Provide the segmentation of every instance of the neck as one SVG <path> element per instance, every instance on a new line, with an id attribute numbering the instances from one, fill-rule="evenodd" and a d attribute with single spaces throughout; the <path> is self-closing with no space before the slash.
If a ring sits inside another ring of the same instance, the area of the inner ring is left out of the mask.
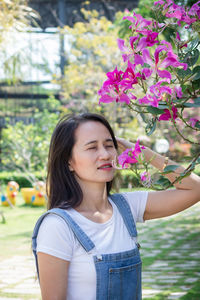
<path id="1" fill-rule="evenodd" d="M 106 183 L 94 184 L 89 183 L 85 184 L 86 183 L 83 184 L 79 182 L 80 185 L 83 193 L 83 200 L 77 209 L 79 210 L 86 211 L 102 211 L 106 209 L 110 206 L 108 201 L 107 192 Z"/>

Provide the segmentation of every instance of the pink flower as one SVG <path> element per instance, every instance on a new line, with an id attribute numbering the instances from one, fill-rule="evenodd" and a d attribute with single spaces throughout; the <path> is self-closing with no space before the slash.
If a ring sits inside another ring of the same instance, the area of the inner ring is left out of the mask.
<path id="1" fill-rule="evenodd" d="M 196 123 L 200 121 L 199 120 L 195 118 L 190 118 L 189 122 L 192 127 L 195 127 Z"/>
<path id="2" fill-rule="evenodd" d="M 152 46 L 160 41 L 156 40 L 155 40 L 158 36 L 159 33 L 150 31 L 148 31 L 146 39 L 146 45 L 151 47 Z"/>
<path id="3" fill-rule="evenodd" d="M 136 47 L 136 52 L 138 52 L 142 50 L 147 47 L 151 47 L 157 43 L 160 41 L 156 40 L 156 39 L 158 35 L 158 33 L 157 32 L 153 32 L 150 30 L 149 30 L 144 34 L 148 36 L 144 37 L 146 36 L 141 37 L 139 41 L 137 46 Z"/>
<path id="4" fill-rule="evenodd" d="M 180 40 L 180 36 L 179 32 L 176 32 L 176 39 L 180 41 L 181 39 Z"/>
<path id="5" fill-rule="evenodd" d="M 124 87 L 123 86 L 120 90 L 119 85 L 117 91 L 114 87 L 110 86 L 104 87 L 102 87 L 98 92 L 99 96 L 100 94 L 99 105 L 102 101 L 103 103 L 120 102 L 124 102 L 127 104 L 131 103 L 130 102 L 130 97 L 125 92 L 126 88 Z"/>
<path id="6" fill-rule="evenodd" d="M 180 35 L 178 31 L 176 34 L 176 39 L 180 45 L 180 48 L 187 47 L 187 43 L 181 42 Z"/>
<path id="7" fill-rule="evenodd" d="M 160 4 L 160 6 L 164 4 L 165 2 L 162 0 L 161 0 L 154 2 L 154 4 L 155 6 L 159 4 Z"/>
<path id="8" fill-rule="evenodd" d="M 200 19 L 200 8 L 199 4 L 200 6 L 200 1 L 196 2 L 198 3 L 193 4 L 191 8 L 188 13 L 188 15 L 193 16 L 197 15 L 196 16 Z"/>
<path id="9" fill-rule="evenodd" d="M 143 68 L 141 71 L 141 75 L 143 80 L 145 80 L 150 77 L 153 72 L 153 70 L 149 68 Z"/>
<path id="10" fill-rule="evenodd" d="M 172 91 L 170 87 L 166 86 L 160 86 L 164 83 L 166 83 L 166 81 L 162 80 L 158 82 L 154 85 L 150 86 L 149 90 L 151 90 L 149 91 L 157 97 L 162 97 L 163 94 L 166 93 L 171 95 L 172 93 Z"/>
<path id="11" fill-rule="evenodd" d="M 130 57 L 134 56 L 138 50 L 137 50 L 135 45 L 133 44 L 141 37 L 138 35 L 136 36 L 131 36 L 129 40 L 130 48 L 130 49 L 126 46 L 125 45 L 125 41 L 121 39 L 117 39 L 118 47 L 119 49 L 122 53 L 122 57 L 124 62 L 125 62 L 130 59 Z M 143 60 L 142 63 L 143 65 Z"/>
<path id="12" fill-rule="evenodd" d="M 127 149 L 121 154 L 118 157 L 119 164 L 122 165 L 122 168 L 126 167 L 126 164 L 133 164 L 138 162 L 138 158 L 141 152 L 141 149 L 145 149 L 145 147 L 139 145 L 139 141 L 138 139 L 133 150 L 132 148 Z"/>
<path id="13" fill-rule="evenodd" d="M 153 71 L 157 73 L 161 78 L 166 78 L 169 83 L 171 80 L 171 73 L 165 69 L 168 68 L 166 67 L 172 66 L 176 68 L 180 66 L 184 68 L 185 71 L 187 68 L 187 64 L 178 62 L 178 57 L 177 55 L 173 53 L 172 48 L 170 43 L 164 41 L 160 42 L 164 45 L 159 45 L 156 49 L 154 53 L 154 62 L 151 57 L 149 51 L 146 47 L 142 52 L 143 56 L 142 56 L 145 63 L 149 64 L 153 69 Z M 160 53 L 164 51 L 166 52 L 166 56 L 167 57 L 162 60 L 160 60 Z M 163 69 L 164 67 L 164 70 L 160 70 Z"/>
<path id="14" fill-rule="evenodd" d="M 138 78 L 142 76 L 141 75 L 140 73 L 135 73 L 135 65 L 133 64 L 129 61 L 128 62 L 128 66 L 125 72 L 124 71 L 123 79 L 120 84 L 127 89 L 131 89 L 133 85 L 138 83 Z"/>
<path id="15" fill-rule="evenodd" d="M 148 172 L 144 171 L 144 172 L 140 174 L 141 181 L 146 181 L 150 182 L 151 178 L 150 174 Z"/>
<path id="16" fill-rule="evenodd" d="M 106 74 L 108 78 L 104 83 L 103 86 L 106 87 L 104 86 L 115 85 L 113 86 L 117 87 L 121 80 L 123 75 L 123 71 L 119 71 L 118 72 L 117 67 L 111 72 L 109 72 Z"/>
<path id="17" fill-rule="evenodd" d="M 159 66 L 159 57 L 157 48 L 154 54 L 155 62 L 153 62 L 152 58 L 151 58 L 149 50 L 146 48 L 142 50 L 143 58 L 144 62 L 148 64 L 153 68 L 153 72 L 157 73 L 161 78 L 167 78 L 168 82 L 170 82 L 171 78 L 171 73 L 169 71 L 165 70 L 161 70 L 158 68 L 162 67 L 161 62 Z M 158 47 L 160 47 L 159 45 Z"/>
<path id="18" fill-rule="evenodd" d="M 165 109 L 164 110 L 165 113 L 161 114 L 158 120 L 161 121 L 161 120 L 166 121 L 167 121 L 173 118 L 174 120 L 178 117 L 177 112 L 178 111 L 176 107 L 174 106 L 172 106 L 173 117 L 172 115 L 171 117 L 171 112 L 169 111 L 171 110 Z"/>
<path id="19" fill-rule="evenodd" d="M 135 30 L 135 31 L 140 33 L 145 34 L 147 33 L 152 24 L 152 21 L 144 19 L 140 14 L 135 14 L 137 13 L 133 12 L 133 17 L 129 16 L 125 16 L 124 15 L 123 20 L 126 19 L 132 23 L 133 24 L 129 27 L 131 28 Z"/>
<path id="20" fill-rule="evenodd" d="M 142 98 L 138 99 L 139 104 L 149 104 L 149 105 L 154 107 L 158 107 L 159 103 L 160 100 L 161 102 L 162 98 L 160 97 L 161 98 L 157 98 L 157 97 L 153 95 L 153 96 L 149 94 L 145 94 L 147 95 Z"/>
<path id="21" fill-rule="evenodd" d="M 189 25 L 190 25 L 198 20 L 194 17 L 193 18 L 190 16 L 195 16 L 199 17 L 200 15 L 200 10 L 199 5 L 198 7 L 199 2 L 195 3 L 191 8 L 189 11 L 189 12 L 185 10 L 186 9 L 182 6 L 175 4 L 172 0 L 168 0 L 164 1 L 161 0 L 156 2 L 155 1 L 154 5 L 160 5 L 159 7 L 160 9 L 162 5 L 162 9 L 165 13 L 165 16 L 169 18 L 174 18 L 178 20 L 177 23 L 180 27 L 181 26 L 181 22 L 183 22 Z"/>
<path id="22" fill-rule="evenodd" d="M 182 88 L 179 86 L 175 86 L 173 92 L 173 96 L 178 98 L 182 98 L 183 97 Z"/>
<path id="23" fill-rule="evenodd" d="M 134 155 L 132 148 L 128 149 L 126 149 L 122 154 L 118 156 L 118 159 L 120 166 L 121 164 L 123 169 L 124 167 L 124 165 L 127 164 L 133 164 L 138 162 L 138 161 Z"/>

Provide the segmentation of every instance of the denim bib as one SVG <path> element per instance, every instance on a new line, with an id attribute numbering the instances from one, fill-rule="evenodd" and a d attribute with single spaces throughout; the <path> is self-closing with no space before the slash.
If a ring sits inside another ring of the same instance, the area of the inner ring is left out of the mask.
<path id="1" fill-rule="evenodd" d="M 32 242 L 32 248 L 35 258 L 38 277 L 39 278 L 38 264 L 37 259 L 37 243 L 36 241 L 39 228 L 44 218 L 49 214 L 53 214 L 58 215 L 63 218 L 73 231 L 77 239 L 85 250 L 87 252 L 93 254 L 93 258 L 96 271 L 96 300 L 141 300 L 141 261 L 138 244 L 136 243 L 137 247 L 132 250 L 109 254 L 99 254 L 90 238 L 85 233 L 66 211 L 58 208 L 54 208 L 43 214 L 38 220 L 33 231 Z M 110 197 L 117 207 L 123 219 L 131 238 L 136 239 L 137 235 L 137 231 L 130 207 L 125 198 L 120 194 L 112 194 Z"/>

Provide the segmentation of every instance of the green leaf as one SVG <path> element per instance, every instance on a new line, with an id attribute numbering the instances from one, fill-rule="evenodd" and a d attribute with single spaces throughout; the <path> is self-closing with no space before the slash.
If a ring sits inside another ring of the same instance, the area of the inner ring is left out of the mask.
<path id="1" fill-rule="evenodd" d="M 161 176 L 155 183 L 156 185 L 160 185 L 164 187 L 167 187 L 171 184 L 169 180 L 165 177 Z"/>
<path id="2" fill-rule="evenodd" d="M 198 80 L 194 80 L 192 81 L 192 85 L 193 91 L 195 91 L 198 95 L 200 92 L 200 79 L 196 79 Z"/>
<path id="3" fill-rule="evenodd" d="M 196 76 L 192 79 L 195 80 L 196 80 L 200 78 L 200 66 L 196 66 L 193 70 L 193 75 L 194 75 Z"/>
<path id="4" fill-rule="evenodd" d="M 187 70 L 182 69 L 178 69 L 177 71 L 178 75 L 182 78 L 186 77 L 192 74 L 192 72 L 190 68 L 185 69 Z"/>
<path id="5" fill-rule="evenodd" d="M 192 170 L 188 171 L 186 174 L 182 173 L 180 175 L 181 178 L 180 179 L 178 182 L 179 182 L 183 179 L 187 177 L 191 174 Z"/>
<path id="6" fill-rule="evenodd" d="M 196 128 L 200 129 L 200 121 L 197 121 L 195 125 Z"/>
<path id="7" fill-rule="evenodd" d="M 162 173 L 162 174 L 166 174 L 174 172 L 179 166 L 177 165 L 169 165 L 165 167 Z"/>
<path id="8" fill-rule="evenodd" d="M 152 106 L 148 106 L 147 111 L 152 114 L 155 115 L 159 115 L 165 112 L 163 111 L 165 110 L 157 108 Z"/>
<path id="9" fill-rule="evenodd" d="M 193 66 L 197 61 L 199 57 L 199 51 L 200 50 L 196 49 L 192 51 L 190 51 L 186 54 L 184 58 L 184 62 L 188 64 L 188 66 Z"/>
<path id="10" fill-rule="evenodd" d="M 155 131 L 156 127 L 156 119 L 151 119 L 153 120 L 149 121 L 145 129 L 146 134 L 149 136 Z"/>
<path id="11" fill-rule="evenodd" d="M 151 66 L 149 64 L 145 63 L 143 64 L 143 68 L 151 68 Z"/>
<path id="12" fill-rule="evenodd" d="M 200 41 L 198 36 L 197 38 L 193 39 L 190 43 L 189 41 L 188 48 L 189 52 L 190 51 L 197 47 Z"/>
<path id="13" fill-rule="evenodd" d="M 197 98 L 193 100 L 195 102 L 193 103 L 184 103 L 184 107 L 200 107 L 200 97 Z"/>
<path id="14" fill-rule="evenodd" d="M 169 109 L 168 105 L 165 104 L 167 103 L 163 101 L 159 101 L 158 109 L 159 108 L 160 109 L 164 109 L 162 110 L 166 109 Z"/>

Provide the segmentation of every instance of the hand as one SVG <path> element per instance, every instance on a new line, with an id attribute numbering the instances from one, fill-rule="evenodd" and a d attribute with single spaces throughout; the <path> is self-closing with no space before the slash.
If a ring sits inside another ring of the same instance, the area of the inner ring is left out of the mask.
<path id="1" fill-rule="evenodd" d="M 119 150 L 124 151 L 128 148 L 133 148 L 134 146 L 134 144 L 122 138 L 120 138 L 116 137 L 117 142 L 118 144 Z"/>

